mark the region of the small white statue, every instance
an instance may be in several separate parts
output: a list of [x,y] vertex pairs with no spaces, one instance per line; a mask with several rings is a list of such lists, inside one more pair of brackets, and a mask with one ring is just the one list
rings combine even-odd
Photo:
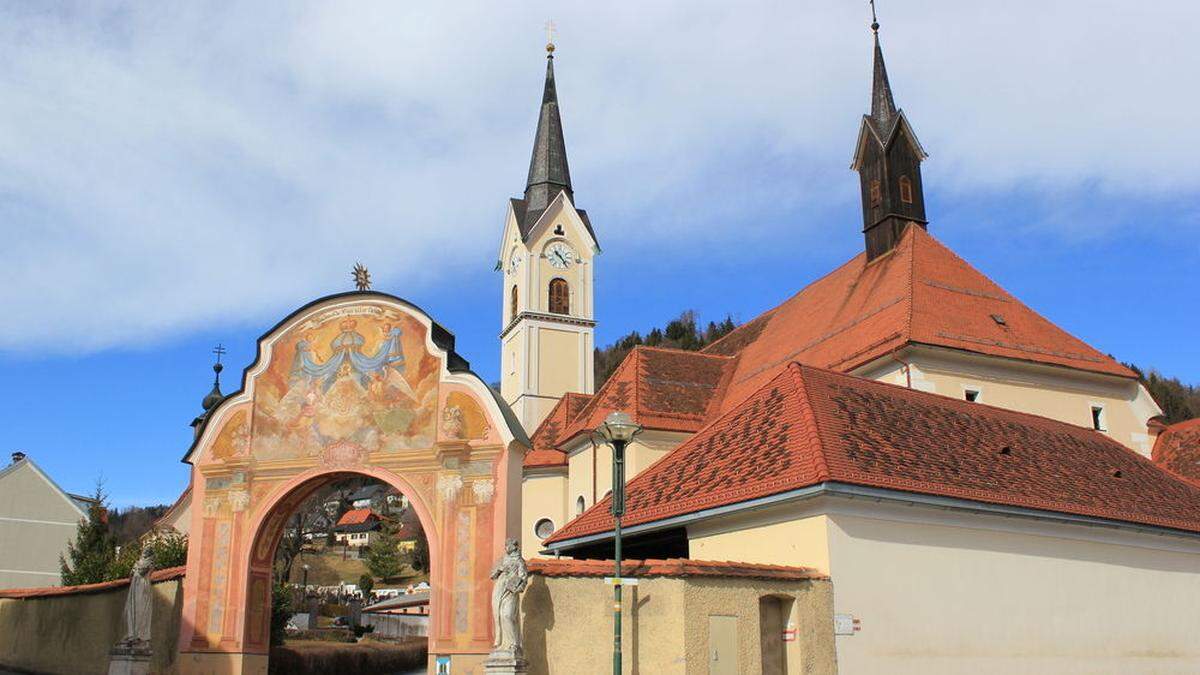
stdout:
[[146,545],[132,570],[129,589],[124,609],[125,635],[117,645],[130,649],[149,650],[151,637],[151,615],[153,600],[153,591],[150,579],[150,575],[153,570],[153,551],[151,546]]
[[494,581],[492,600],[492,606],[495,623],[495,639],[492,655],[502,654],[510,657],[521,658],[522,649],[519,619],[519,596],[527,587],[529,575],[525,562],[520,555],[518,540],[511,538],[505,541],[505,553],[496,564],[491,573],[491,577]]

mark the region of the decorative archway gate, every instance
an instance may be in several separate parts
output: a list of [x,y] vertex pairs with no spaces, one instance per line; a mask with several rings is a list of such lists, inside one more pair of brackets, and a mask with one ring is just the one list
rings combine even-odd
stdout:
[[456,673],[481,664],[492,644],[489,568],[502,551],[504,539],[518,533],[520,513],[520,466],[528,440],[514,416],[454,350],[453,336],[418,308],[398,298],[370,291],[327,297],[298,310],[259,339],[257,360],[243,374],[242,388],[211,410],[185,460],[193,465],[191,532],[180,637],[181,669],[184,673],[267,673],[272,560],[287,518],[295,507],[328,483],[352,473],[374,477],[399,489],[415,508],[429,541],[431,597],[430,655],[450,655]]

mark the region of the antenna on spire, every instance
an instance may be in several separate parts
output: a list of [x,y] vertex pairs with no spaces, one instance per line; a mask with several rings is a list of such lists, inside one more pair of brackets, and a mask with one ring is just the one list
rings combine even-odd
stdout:
[[546,20],[545,27],[547,38],[546,50],[548,53],[548,58],[552,58],[555,50],[554,37],[556,30],[556,25],[553,20]]
[[872,16],[872,21],[871,28],[873,32],[877,34],[880,26],[877,20],[875,2],[875,0],[869,0]]

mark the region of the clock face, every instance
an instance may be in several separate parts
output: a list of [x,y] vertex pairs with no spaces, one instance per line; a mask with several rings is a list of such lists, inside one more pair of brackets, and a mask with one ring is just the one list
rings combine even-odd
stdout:
[[514,250],[511,255],[508,265],[508,270],[510,273],[515,272],[519,265],[521,261],[521,252],[518,250]]
[[546,256],[553,268],[564,269],[570,266],[575,260],[575,253],[568,245],[562,242],[555,242],[546,250]]

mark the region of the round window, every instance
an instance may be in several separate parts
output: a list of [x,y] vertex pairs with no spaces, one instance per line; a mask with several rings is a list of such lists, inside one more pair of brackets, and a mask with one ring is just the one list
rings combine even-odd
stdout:
[[547,518],[542,518],[535,523],[534,528],[535,535],[540,539],[545,539],[551,535],[554,532],[555,528],[553,521]]

